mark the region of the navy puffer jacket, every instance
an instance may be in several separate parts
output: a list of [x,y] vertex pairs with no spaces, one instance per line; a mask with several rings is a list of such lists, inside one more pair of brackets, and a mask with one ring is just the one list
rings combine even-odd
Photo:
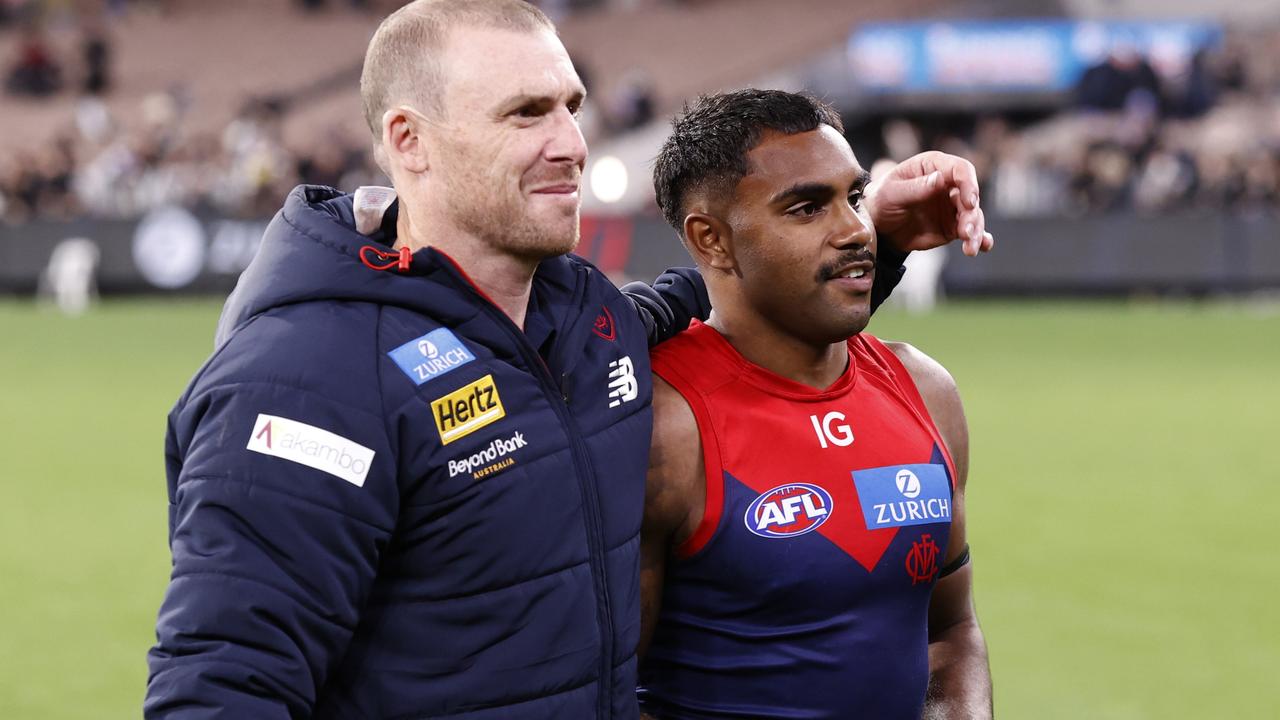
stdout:
[[676,280],[671,304],[645,288],[638,306],[585,261],[571,256],[547,260],[538,268],[524,332],[481,295],[451,260],[431,248],[417,251],[407,272],[377,271],[360,262],[361,247],[390,239],[355,232],[351,198],[325,188],[300,187],[292,193],[225,308],[219,345],[169,415],[166,453],[173,569],[151,653],[145,713],[151,718],[635,718],[635,651],[638,635],[638,548],[651,420],[647,339],[687,325],[697,287]]

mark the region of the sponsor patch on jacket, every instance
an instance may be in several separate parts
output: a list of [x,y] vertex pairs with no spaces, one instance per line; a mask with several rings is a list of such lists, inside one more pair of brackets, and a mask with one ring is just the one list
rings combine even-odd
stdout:
[[475,357],[455,335],[448,328],[440,328],[396,348],[387,354],[397,365],[416,385],[421,385],[473,361]]
[[505,417],[505,411],[492,375],[487,375],[475,381],[431,402],[431,410],[443,444],[449,444]]
[[273,415],[258,414],[247,445],[248,450],[298,463],[332,475],[359,487],[363,486],[376,452],[344,437],[305,423]]
[[947,522],[951,522],[951,502],[950,487],[944,466],[937,464],[907,464],[853,471],[853,476],[867,528],[874,529]]
[[468,456],[448,461],[449,478],[465,473],[469,473],[477,480],[494,475],[516,464],[514,454],[529,444],[522,431],[516,431],[508,438],[496,438],[487,446]]

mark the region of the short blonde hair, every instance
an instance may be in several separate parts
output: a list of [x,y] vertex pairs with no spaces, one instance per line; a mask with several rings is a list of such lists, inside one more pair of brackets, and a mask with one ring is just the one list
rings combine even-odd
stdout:
[[544,29],[555,32],[554,24],[537,8],[522,0],[414,0],[382,20],[369,44],[364,61],[360,82],[365,118],[376,144],[382,140],[382,115],[397,103],[410,101],[421,111],[438,117],[443,115],[444,109],[441,95],[444,79],[440,60],[449,31],[460,26],[483,27],[528,32]]

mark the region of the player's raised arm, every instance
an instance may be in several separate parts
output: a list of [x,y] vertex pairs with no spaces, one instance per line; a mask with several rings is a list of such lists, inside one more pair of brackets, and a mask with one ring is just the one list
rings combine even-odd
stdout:
[[914,156],[896,165],[883,175],[875,178],[868,190],[867,208],[881,241],[882,251],[886,246],[902,253],[939,247],[957,239],[961,240],[965,254],[972,256],[992,249],[995,239],[985,228],[985,217],[980,205],[980,191],[974,166],[964,158],[936,151],[928,151]]
[[890,347],[908,369],[951,456],[956,471],[951,532],[947,555],[932,595],[929,611],[929,656],[930,676],[924,718],[928,720],[973,719],[991,718],[993,712],[991,680],[985,640],[978,622],[972,599],[972,569],[966,537],[965,493],[969,460],[969,443],[967,423],[956,384],[946,369],[922,352],[905,343],[889,343]]

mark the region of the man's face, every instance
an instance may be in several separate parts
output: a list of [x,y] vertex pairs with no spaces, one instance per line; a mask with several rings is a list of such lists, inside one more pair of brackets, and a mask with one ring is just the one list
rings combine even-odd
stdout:
[[864,329],[870,316],[870,296],[874,271],[875,232],[861,201],[868,177],[839,132],[824,124],[814,131],[790,135],[769,131],[748,155],[751,171],[737,185],[728,214],[743,294],[753,310],[786,334],[816,344],[841,342]]
[[580,181],[587,150],[575,116],[586,93],[563,46],[551,31],[521,32],[465,27],[451,31],[444,56],[443,120],[430,131],[431,170],[437,179],[431,186],[454,225],[503,251],[536,260],[569,252],[576,246],[579,232]]

